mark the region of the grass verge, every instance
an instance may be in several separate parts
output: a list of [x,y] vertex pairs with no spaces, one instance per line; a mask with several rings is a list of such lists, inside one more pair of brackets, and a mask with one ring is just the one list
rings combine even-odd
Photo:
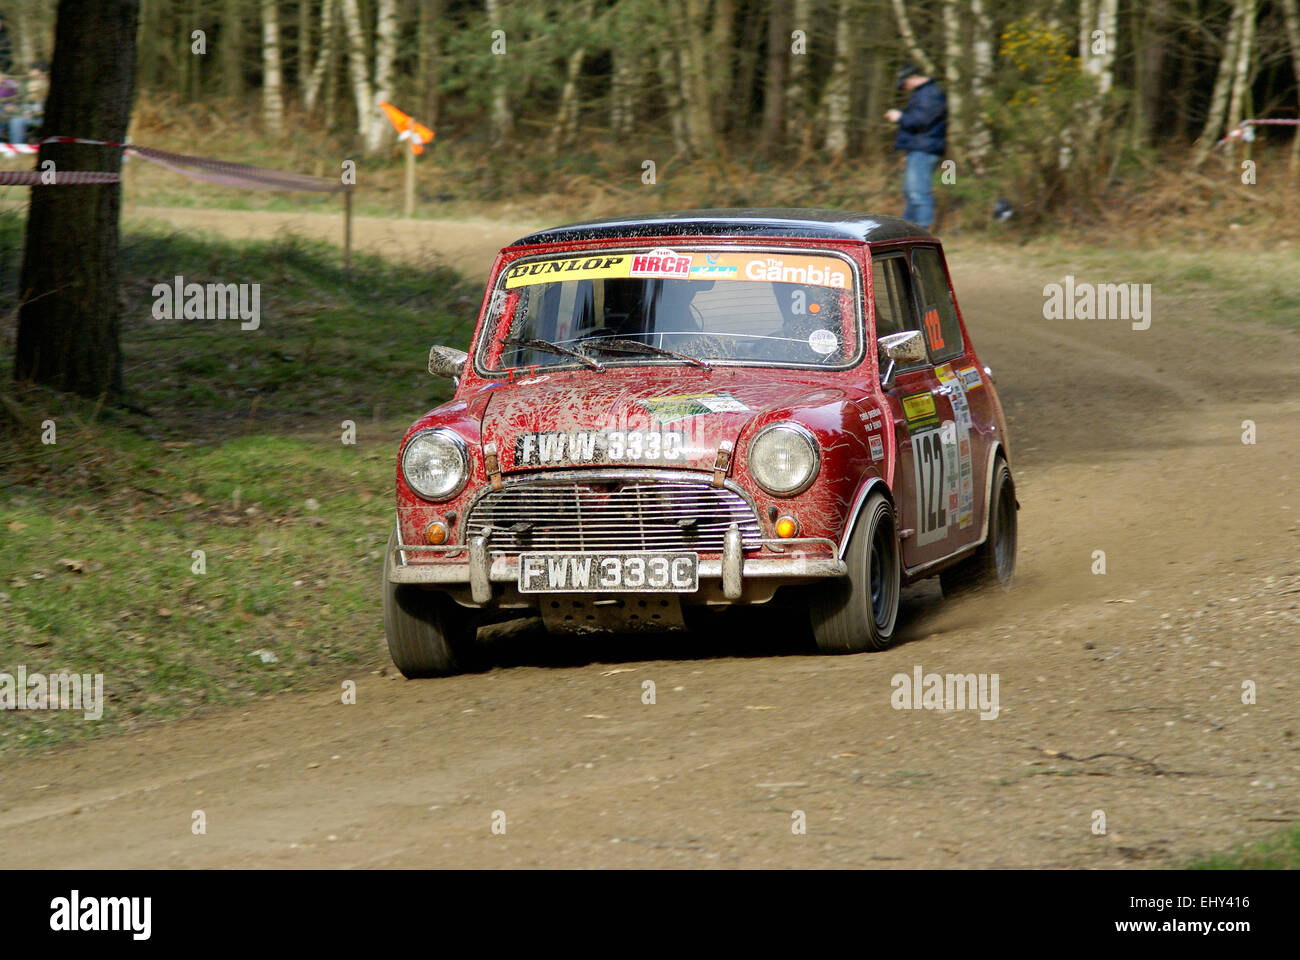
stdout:
[[[233,703],[378,666],[385,661],[377,601],[380,556],[391,519],[394,446],[406,424],[450,393],[423,370],[429,344],[467,342],[481,292],[435,264],[414,268],[359,256],[345,275],[333,248],[296,239],[244,244],[173,234],[143,233],[124,238],[122,343],[130,408],[105,405],[5,382],[0,393],[0,672],[103,674],[105,710],[97,722],[70,711],[7,712],[0,727],[0,755],[116,732],[214,704]],[[261,284],[261,324],[242,331],[239,320],[155,320],[153,287],[180,275],[188,281]],[[0,369],[11,370],[21,221],[0,216],[0,311],[6,317],[0,342]],[[345,443],[344,420],[355,425],[355,443]],[[53,420],[55,444],[42,443]]]

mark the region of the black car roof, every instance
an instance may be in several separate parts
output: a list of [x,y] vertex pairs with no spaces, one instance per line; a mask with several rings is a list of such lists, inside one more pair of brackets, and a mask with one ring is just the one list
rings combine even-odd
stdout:
[[800,238],[878,242],[912,238],[933,239],[932,235],[915,223],[893,216],[809,208],[732,208],[690,210],[598,219],[545,229],[521,238],[509,246],[515,247],[539,244],[656,236],[687,237],[737,236],[742,237]]

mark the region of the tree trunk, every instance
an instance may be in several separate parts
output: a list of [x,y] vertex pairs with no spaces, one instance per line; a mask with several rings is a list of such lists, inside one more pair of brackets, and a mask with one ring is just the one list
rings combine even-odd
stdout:
[[368,68],[364,33],[357,0],[341,0],[341,10],[347,41],[348,71],[355,105],[358,137],[367,148],[371,141],[370,126],[383,119],[375,116],[375,102]]
[[761,43],[762,12],[761,2],[745,12],[738,22],[737,33],[739,38],[737,47],[738,53],[730,85],[730,92],[724,96],[726,106],[724,128],[730,130],[741,124],[751,129],[755,119],[753,98],[755,85],[755,78]]
[[835,38],[835,49],[830,76],[823,94],[823,127],[826,131],[824,141],[825,148],[833,159],[843,158],[848,146],[848,126],[851,106],[850,67],[853,51],[852,22],[853,0],[839,0],[837,14]]
[[[788,81],[785,95],[786,137],[788,145],[793,146],[806,144],[810,120],[808,81],[808,51],[798,52],[791,49],[789,55]],[[814,32],[811,21],[809,0],[793,0],[791,7],[792,16],[788,24],[789,30],[784,43],[793,46],[793,40],[790,34],[797,30],[810,37]]]
[[948,112],[947,138],[949,144],[955,147],[951,152],[964,160],[966,126],[965,119],[965,101],[962,85],[962,59],[964,51],[961,28],[962,21],[957,0],[943,0],[942,11],[944,39],[944,73]]
[[262,49],[263,71],[263,121],[267,132],[277,136],[282,130],[283,110],[279,24],[277,0],[262,0]]
[[1236,128],[1243,119],[1248,119],[1244,114],[1251,72],[1251,63],[1254,45],[1256,14],[1256,0],[1239,0],[1242,10],[1240,36],[1227,116],[1227,125],[1229,130]]
[[1158,109],[1166,46],[1166,33],[1169,27],[1167,0],[1151,0],[1144,10],[1136,15],[1141,17],[1135,62],[1134,97],[1132,140],[1135,145],[1147,144]]
[[697,154],[708,154],[715,150],[709,75],[706,63],[707,25],[707,0],[685,0],[684,38],[681,45],[687,136],[690,149]]
[[379,101],[391,102],[393,95],[393,79],[397,45],[398,23],[396,0],[377,0],[377,11],[373,99],[370,106],[371,120],[366,146],[367,153],[377,153],[390,143],[394,135],[393,127],[384,117],[380,116],[377,106]]
[[419,0],[418,39],[418,75],[417,82],[422,95],[418,106],[423,111],[422,121],[429,127],[435,129],[438,122],[440,105],[439,86],[440,73],[439,64],[441,49],[441,27],[442,5],[441,0]]
[[327,78],[333,78],[333,67],[336,56],[336,44],[335,11],[338,0],[323,0],[321,7],[321,21],[320,42],[316,61],[306,82],[304,93],[304,106],[308,113],[314,112],[323,84]]
[[731,95],[735,50],[734,35],[735,7],[734,0],[714,0],[713,20],[711,34],[709,61],[712,69],[707,76],[710,98],[712,102],[712,128],[719,131],[726,130],[730,112],[734,105]]
[[681,154],[688,151],[682,93],[682,86],[679,74],[678,59],[672,49],[661,48],[657,56],[657,70],[660,77],[669,116],[670,127],[675,153]]
[[910,57],[921,70],[928,76],[935,76],[937,72],[934,63],[918,44],[907,14],[904,0],[891,0],[898,28],[899,34]]
[[1231,80],[1240,42],[1244,9],[1244,0],[1235,0],[1227,37],[1222,50],[1217,74],[1204,126],[1194,152],[1193,161],[1197,166],[1206,159],[1222,132]]
[[[1300,108],[1300,10],[1296,0],[1282,0],[1286,30],[1288,38],[1294,80],[1296,85],[1297,104]],[[1300,126],[1297,126],[1293,138],[1289,168],[1294,172],[1300,168]]]
[[[513,135],[513,121],[508,94],[508,81],[503,70],[500,66],[501,60],[494,57],[496,66],[494,79],[492,83],[492,104],[491,115],[493,144],[499,146]],[[490,30],[494,33],[501,28],[500,0],[486,0],[486,9]]]
[[[17,381],[31,380],[88,396],[121,393],[123,387],[119,335],[121,308],[118,301],[120,183],[83,186],[40,185],[32,187],[19,289],[19,310],[14,372]],[[125,138],[133,99],[139,0],[60,0],[45,117],[47,130],[121,143]],[[57,170],[121,171],[120,149],[70,144],[45,144],[37,162],[53,161]]]
[[312,5],[311,0],[299,0],[298,8],[297,55],[296,61],[295,80],[297,89],[301,94],[303,90],[313,66],[312,45]]
[[243,48],[244,42],[242,12],[244,4],[241,0],[225,0],[222,16],[220,40],[221,48],[222,90],[225,96],[232,99],[241,99],[244,93],[243,62]]
[[634,122],[633,117],[633,90],[635,86],[636,63],[634,54],[624,46],[618,41],[611,50],[612,73],[610,103],[610,132],[617,138],[625,137],[632,132]]
[[770,0],[766,57],[764,76],[764,100],[759,148],[761,152],[769,152],[784,128],[787,59],[788,55],[790,30],[786,0]]
[[971,17],[973,22],[971,89],[973,102],[969,112],[971,134],[969,140],[969,159],[976,175],[982,174],[991,145],[991,137],[986,120],[985,101],[993,80],[994,68],[994,26],[982,0],[970,0]]
[[[571,141],[576,132],[578,109],[577,86],[586,52],[584,47],[580,46],[569,53],[566,65],[565,79],[556,116],[549,139],[549,149],[552,154],[557,154],[562,145]],[[590,4],[589,0],[580,6],[577,18],[585,22],[590,16]]]

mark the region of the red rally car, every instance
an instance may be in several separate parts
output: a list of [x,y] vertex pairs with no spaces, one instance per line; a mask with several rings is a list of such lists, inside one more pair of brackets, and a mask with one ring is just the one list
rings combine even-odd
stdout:
[[469,352],[442,346],[430,350],[429,372],[455,379],[455,397],[417,420],[405,434],[398,456],[395,526],[385,555],[382,586],[385,629],[394,664],[408,677],[450,674],[471,663],[479,623],[536,614],[551,632],[678,630],[702,607],[767,603],[779,591],[806,604],[813,636],[823,652],[886,648],[895,634],[901,586],[938,574],[945,592],[985,584],[1009,585],[1016,560],[1017,512],[1004,419],[990,371],[978,359],[955,301],[940,242],[915,224],[893,217],[805,209],[697,210],[581,223],[532,234],[503,249],[494,264]]

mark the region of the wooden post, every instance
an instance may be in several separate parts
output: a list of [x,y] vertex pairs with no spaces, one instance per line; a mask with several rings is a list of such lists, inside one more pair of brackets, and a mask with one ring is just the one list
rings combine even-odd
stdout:
[[416,171],[416,155],[411,146],[417,141],[412,140],[406,147],[405,191],[404,217],[409,218],[414,217],[415,201]]
[[350,271],[351,265],[352,230],[352,200],[353,188],[350,187],[344,191],[344,268],[345,272]]

